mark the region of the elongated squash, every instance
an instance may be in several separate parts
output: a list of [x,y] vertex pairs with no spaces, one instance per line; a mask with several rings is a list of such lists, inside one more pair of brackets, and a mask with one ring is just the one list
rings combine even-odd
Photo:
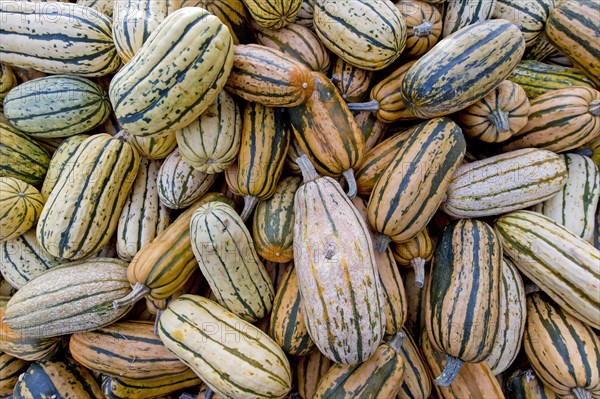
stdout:
[[517,369],[508,378],[506,384],[506,390],[509,398],[520,399],[559,399],[559,396],[545,385],[539,378],[531,368],[525,370]]
[[432,389],[426,363],[422,356],[420,348],[416,345],[411,335],[404,331],[406,338],[400,350],[400,354],[404,360],[405,368],[404,379],[398,391],[397,396],[398,399],[425,399],[429,398]]
[[[331,80],[339,90],[343,99],[349,103],[362,101],[367,94],[373,77],[373,72],[362,69],[351,64],[338,57],[334,64],[331,76]],[[327,71],[322,71],[323,73],[327,73]]]
[[517,211],[506,214],[497,219],[495,227],[502,242],[504,253],[510,257],[519,270],[570,314],[595,328],[600,328],[600,323],[597,317],[597,310],[600,305],[600,251],[548,217],[535,212],[525,211]]
[[319,382],[331,366],[332,364],[331,360],[322,354],[316,347],[314,350],[307,355],[297,357],[294,367],[296,377],[298,393],[302,399],[309,399],[313,398]]
[[254,0],[243,0],[254,20],[261,26],[270,29],[279,29],[284,27],[294,20],[302,5],[302,0],[270,0],[266,1]]
[[20,375],[26,370],[29,364],[26,360],[19,359],[5,353],[0,353],[0,397],[4,398],[9,396],[14,392],[14,387],[18,380]]
[[[302,301],[305,320],[310,336],[322,353],[337,363],[356,364],[366,360],[374,353],[383,337],[385,327],[384,298],[367,224],[335,180],[329,177],[319,177],[305,155],[298,160],[303,171],[304,183],[297,191],[295,197],[294,259]],[[362,295],[356,295],[356,287],[361,287]]]
[[491,19],[496,6],[496,0],[476,0],[472,1],[452,0],[448,0],[443,7],[443,26],[442,37],[446,37],[459,30],[479,22]]
[[405,58],[416,58],[424,54],[432,48],[437,42],[442,32],[442,17],[440,12],[435,6],[424,1],[414,0],[405,0],[396,4],[402,14],[407,26],[407,34],[406,45],[402,54]]
[[184,295],[170,303],[161,316],[159,323],[159,336],[168,348],[172,351],[186,364],[195,371],[214,392],[226,397],[234,397],[242,399],[270,398],[275,399],[285,397],[291,389],[291,372],[289,363],[284,353],[274,341],[261,331],[223,308],[214,302],[202,297],[193,295]]
[[170,398],[169,394],[174,393],[182,389],[197,386],[203,382],[193,371],[189,369],[182,373],[157,378],[138,380],[134,380],[120,377],[106,376],[102,377],[102,392],[105,398],[110,399],[151,399],[163,397]]
[[[416,274],[413,268],[409,268],[404,271],[403,276],[404,287],[406,296],[407,306],[407,317],[405,323],[405,329],[414,337],[419,337],[425,328],[425,299],[426,289],[419,288],[414,282],[416,279]],[[430,270],[426,267],[424,279],[426,285],[429,280]]]
[[433,245],[427,229],[426,227],[412,239],[401,243],[394,243],[390,246],[394,257],[398,264],[405,267],[409,266],[413,268],[415,273],[415,283],[417,287],[421,288],[424,286],[425,278],[425,263],[431,260],[433,255]]
[[1,177],[0,182],[0,243],[17,238],[26,232],[36,224],[44,206],[44,199],[35,187],[18,179],[10,177]]
[[50,161],[50,157],[47,151],[37,142],[24,133],[17,130],[5,121],[0,120],[0,177],[12,177],[33,185],[37,185],[43,181],[48,169]]
[[20,335],[7,326],[2,319],[5,313],[5,302],[0,307],[0,351],[13,357],[27,361],[34,361],[49,358],[55,355],[61,348],[59,337],[45,338],[31,338]]
[[173,132],[168,132],[160,135],[148,137],[131,135],[125,131],[120,131],[124,133],[124,137],[131,146],[135,148],[141,157],[145,157],[151,160],[162,159],[166,158],[177,146],[176,134]]
[[49,164],[47,172],[40,192],[46,201],[59,179],[59,176],[63,173],[70,173],[70,171],[75,165],[73,157],[77,152],[77,147],[91,136],[83,134],[65,138],[53,154]]
[[162,21],[131,60],[111,80],[109,92],[110,99],[121,128],[134,135],[143,136],[150,136],[177,130],[189,124],[207,109],[215,100],[230,73],[233,61],[233,42],[228,29],[217,17],[198,7],[186,7],[173,12]]
[[537,42],[544,33],[545,25],[555,4],[555,0],[536,0],[526,3],[521,2],[517,0],[497,0],[493,13],[493,17],[509,20],[519,27],[525,39],[526,46],[530,47]]
[[205,9],[220,19],[228,28],[232,37],[234,44],[256,43],[255,33],[250,25],[251,17],[247,9],[242,0],[182,0],[182,7],[200,7]]
[[364,148],[365,154],[381,142],[388,130],[388,124],[381,122],[370,112],[365,112],[357,111],[353,112],[354,118],[362,133],[365,141]]

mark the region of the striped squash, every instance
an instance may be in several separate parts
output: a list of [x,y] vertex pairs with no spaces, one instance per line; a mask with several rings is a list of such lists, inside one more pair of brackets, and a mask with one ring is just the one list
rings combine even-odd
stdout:
[[124,131],[121,131],[127,141],[138,153],[142,157],[148,158],[150,160],[164,159],[177,147],[176,132],[171,132],[161,135],[148,137],[136,136],[130,134]]
[[201,377],[204,382],[216,393],[225,397],[233,397],[241,399],[284,398],[291,389],[291,373],[290,366],[285,354],[277,344],[263,332],[208,299],[193,295],[184,295],[170,303],[161,316],[159,323],[159,336],[168,348]]
[[550,41],[544,31],[542,32],[532,45],[528,47],[525,54],[523,58],[524,60],[528,60],[543,61],[553,55],[558,51]]
[[247,103],[243,112],[243,118],[240,150],[238,155],[237,188],[240,194],[244,196],[245,203],[241,216],[244,221],[248,218],[256,206],[259,200],[266,200],[274,195],[284,164],[291,137],[289,126],[283,114],[283,110],[264,106],[257,103]]
[[231,206],[222,202],[214,201],[203,205],[196,210],[192,216],[190,223],[190,232],[191,246],[201,271],[207,281],[219,304],[242,319],[252,323],[268,315],[272,307],[274,295],[274,291],[272,283],[263,264],[256,253],[251,236],[242,219]]
[[574,0],[558,2],[548,18],[545,31],[550,42],[570,59],[598,86],[600,85],[600,64],[597,60],[600,56],[600,43],[597,38],[600,30],[600,22],[596,17],[598,10],[598,4],[593,0]]
[[12,330],[27,337],[36,338],[45,338],[92,330],[113,323],[125,314],[130,308],[113,309],[112,302],[129,294],[131,289],[126,278],[127,264],[120,260],[108,258],[93,258],[95,259],[70,263],[50,269],[29,282],[23,287],[9,300],[3,320]]
[[221,172],[235,161],[239,152],[242,132],[242,120],[238,106],[231,95],[222,89],[214,103],[210,105],[206,111],[190,124],[177,131],[176,140],[179,150],[185,161],[194,168],[203,173],[213,174]]
[[0,180],[0,191],[1,195],[0,200],[0,243],[17,238],[36,225],[44,206],[44,200],[38,190],[33,186],[20,180],[10,177],[2,177]]
[[[404,77],[401,92],[402,100],[409,111],[420,118],[431,118],[451,114],[473,104],[491,91],[508,76],[519,61],[525,50],[525,44],[523,36],[515,25],[508,21],[499,19],[480,22],[462,29],[441,41],[412,65]],[[471,6],[471,2],[455,0],[453,3]],[[490,5],[491,1],[480,0],[477,2]]]
[[506,390],[509,398],[516,399],[560,399],[560,397],[553,391],[546,386],[535,374],[533,370],[530,368],[525,370],[519,369],[515,370],[507,379],[506,384]]
[[431,49],[437,43],[442,31],[442,17],[440,12],[435,6],[424,1],[416,0],[404,0],[396,4],[400,11],[404,19],[407,26],[407,34],[406,45],[402,54],[403,58],[416,58],[421,56]]
[[9,177],[16,178],[30,184],[37,185],[43,181],[49,166],[50,161],[50,157],[47,151],[37,142],[24,133],[17,130],[7,123],[0,120],[0,177]]
[[288,174],[293,175],[301,175],[301,171],[299,167],[296,162],[297,158],[304,154],[297,141],[295,137],[292,135],[289,148],[286,157],[285,166],[285,170]]
[[554,6],[555,0],[536,0],[525,3],[517,0],[497,0],[493,13],[493,17],[508,20],[518,26],[523,34],[527,48],[530,47],[537,42],[544,33],[545,24]]
[[146,245],[150,243],[163,231],[170,225],[170,214],[168,209],[160,202],[157,181],[160,165],[160,161],[141,158],[137,176],[130,193],[124,205],[119,217],[116,233],[117,239],[117,253],[120,258],[129,261]]
[[234,44],[251,43],[256,42],[255,34],[250,25],[251,17],[242,0],[183,0],[182,7],[200,7],[205,9],[220,19],[228,28],[232,36]]
[[436,384],[442,387],[448,387],[454,380],[463,363],[478,363],[487,359],[492,353],[500,321],[500,307],[502,271],[502,252],[499,241],[492,227],[483,222],[472,219],[463,219],[451,223],[445,228],[436,248],[431,268],[430,280],[426,294],[426,318],[427,330],[432,345],[435,350],[446,354],[447,362],[443,372],[435,380]]
[[600,169],[600,137],[587,143],[581,148],[582,150],[586,151],[588,156],[589,156],[599,169]]
[[431,261],[433,254],[433,245],[427,229],[427,227],[410,240],[400,243],[393,243],[391,246],[392,253],[398,265],[405,267],[411,267],[414,269],[415,277],[415,283],[418,288],[422,288],[424,286],[425,278],[425,263]]
[[[18,83],[16,79],[15,75],[12,69],[8,64],[0,63],[0,103],[2,102],[11,89],[13,89]],[[0,104],[0,110],[3,106]]]
[[31,364],[16,384],[12,398],[19,399],[58,398],[96,399],[101,397],[102,393],[100,388],[91,373],[72,359],[68,357],[63,357],[50,360],[38,361]]
[[301,63],[312,70],[324,73],[328,72],[330,68],[330,59],[328,51],[320,41],[314,32],[304,26],[293,23],[289,23],[284,27],[274,30],[264,28],[254,22],[252,26],[256,32],[258,44],[278,50]]
[[364,140],[361,132],[345,102],[331,81],[324,74],[313,72],[315,89],[313,94],[306,103],[288,110],[289,115],[294,134],[303,153],[307,155],[319,173],[329,176],[338,176],[343,175],[348,185],[348,194],[351,198],[356,195],[356,187],[353,168],[357,167],[362,161],[364,154]]
[[527,295],[527,322],[524,340],[524,350],[531,365],[539,377],[549,388],[563,398],[572,395],[578,399],[583,398],[597,397],[600,393],[600,339],[594,332],[591,327],[570,316],[544,293],[539,292]]
[[[109,1],[99,0],[76,0],[77,4],[93,8],[98,11],[108,16],[113,16],[114,7],[113,3]],[[117,9],[117,13],[122,10]],[[66,1],[64,0],[58,0],[61,1]]]
[[491,19],[495,9],[497,0],[475,0],[471,1],[455,0],[448,0],[443,7],[443,25],[442,36],[444,38],[461,29],[479,22],[485,21]]
[[593,236],[594,221],[600,197],[600,172],[591,159],[585,156],[574,154],[560,154],[561,159],[565,162],[568,176],[566,183],[560,192],[545,201],[534,206],[532,210],[544,214],[590,243]]
[[183,287],[192,274],[197,268],[197,263],[191,246],[190,231],[190,221],[195,210],[207,203],[213,201],[223,201],[232,205],[232,202],[219,193],[208,193],[184,212],[164,230],[150,243],[137,252],[128,269],[128,280],[134,288],[132,294],[118,302],[114,306],[122,307],[132,304],[144,297],[154,301],[160,301],[161,308],[166,305],[165,300]]
[[225,87],[229,92],[238,96],[247,101],[254,102],[272,107],[293,107],[303,103],[311,96],[313,89],[313,79],[310,73],[310,69],[300,62],[278,50],[256,44],[234,45],[234,53],[233,66]]
[[5,304],[0,305],[0,332],[1,336],[0,343],[0,351],[13,357],[27,361],[34,361],[49,358],[55,355],[62,347],[59,338],[32,338],[23,336],[17,333],[10,328],[2,321],[5,311]]
[[600,251],[553,220],[536,212],[524,211],[516,211],[497,218],[495,227],[502,242],[504,253],[510,257],[519,270],[570,314],[595,328],[600,328],[600,323],[597,317],[597,310],[600,306],[600,273],[598,269],[600,262]]
[[[407,305],[407,317],[405,323],[405,329],[410,332],[413,337],[419,337],[421,333],[425,328],[425,297],[426,289],[419,288],[415,283],[416,279],[416,274],[413,268],[403,270],[403,279]],[[429,280],[430,270],[425,268],[424,279],[426,285]]]
[[432,388],[425,361],[418,346],[414,342],[412,337],[405,331],[406,338],[400,350],[400,354],[404,360],[405,368],[404,379],[398,391],[397,396],[398,399],[426,399],[430,397]]
[[[485,362],[474,364],[465,364],[460,370],[453,383],[447,387],[441,387],[440,385],[434,384],[437,395],[440,399],[490,398],[501,399],[505,398],[500,382],[495,377]],[[434,375],[439,374],[446,366],[447,361],[444,355],[438,352],[433,348],[429,337],[427,331],[423,331],[421,338],[421,349],[430,371]]]
[[33,228],[16,238],[5,241],[0,244],[0,271],[2,275],[11,285],[17,289],[21,288],[28,282],[50,268],[57,266],[59,262],[42,248],[37,241],[35,229]]
[[465,135],[475,138],[485,142],[494,143],[504,141],[516,134],[527,124],[530,106],[529,101],[524,90],[517,84],[508,80],[504,80],[493,90],[481,99],[458,113],[457,119]]
[[9,92],[4,101],[4,112],[8,121],[19,130],[37,138],[45,138],[66,137],[89,131],[101,125],[108,117],[111,112],[111,106],[106,93],[100,85],[88,79],[76,76],[54,75],[25,82]]
[[[117,12],[114,13],[114,18],[112,26],[112,34],[116,49],[124,63],[128,63],[140,49],[143,44],[158,27],[163,20],[171,13],[178,9],[181,4],[181,0],[166,0],[161,1],[145,0],[121,0],[116,4]],[[108,1],[102,1],[108,3]]]
[[330,0],[326,2],[316,1],[314,12],[314,29],[324,45],[330,50],[348,63],[367,70],[380,70],[392,64],[400,55],[405,47],[406,35],[406,26],[403,16],[395,5],[385,0]]
[[110,84],[109,96],[121,128],[136,136],[150,136],[177,130],[189,124],[201,114],[215,101],[229,74],[233,61],[233,42],[228,29],[217,17],[198,7],[187,7],[175,11],[166,17],[148,38],[136,54],[113,78]]
[[154,332],[154,323],[149,321],[125,321],[116,323],[90,332],[82,332],[71,335],[69,342],[69,350],[76,361],[87,368],[96,372],[117,377],[143,380],[184,373],[189,368],[167,349],[159,338]]
[[284,27],[294,20],[302,5],[302,0],[242,0],[247,7],[254,21],[255,21],[262,27],[270,29],[279,29]]
[[553,91],[575,86],[581,86],[594,88],[594,84],[578,69],[567,67],[548,64],[533,60],[523,60],[517,64],[507,79],[519,84],[525,91],[530,100]]
[[50,160],[46,175],[40,192],[46,201],[58,181],[60,176],[62,173],[69,174],[75,165],[73,156],[74,157],[80,144],[90,137],[89,135],[83,134],[69,137],[65,139],[54,152]]
[[519,209],[523,209],[552,197],[562,189],[567,180],[567,169],[563,160],[553,152],[532,148],[517,150],[461,165],[452,178],[441,208],[447,214],[456,217],[477,217],[501,214]]
[[496,376],[505,371],[515,360],[520,349],[525,327],[526,309],[525,289],[519,272],[515,265],[505,257],[502,264],[502,277],[499,310],[500,314],[498,332],[491,354],[485,361]]
[[137,152],[126,143],[107,134],[98,134],[90,137],[80,144],[72,158],[73,166],[69,173],[61,173],[56,184],[52,190],[40,216],[40,221],[37,226],[37,235],[39,243],[52,255],[60,258],[72,260],[85,258],[99,252],[102,247],[107,244],[117,227],[118,218],[112,216],[121,212],[138,171],[139,159]]
[[228,190],[235,196],[241,196],[241,193],[239,192],[237,176],[238,170],[238,166],[237,161],[229,166],[224,172],[225,178],[227,185]]
[[366,155],[370,150],[381,142],[388,131],[388,124],[381,122],[370,112],[365,112],[357,111],[353,112],[354,118],[362,133],[364,141],[364,151]]
[[314,31],[314,23],[313,25],[314,17],[314,6],[315,0],[303,0],[301,8],[298,13],[294,22],[298,24],[302,25]]
[[307,355],[296,357],[295,360],[294,370],[296,376],[297,388],[299,395],[302,399],[311,399],[313,398],[321,378],[322,378],[331,366],[332,362],[317,349],[315,349]]
[[462,161],[465,153],[465,141],[460,128],[448,118],[436,118],[418,125],[409,135],[391,161],[382,173],[374,186],[369,199],[368,210],[369,225],[377,234],[375,246],[378,251],[383,252],[387,247],[390,241],[401,242],[409,240],[422,231],[433,216],[442,201],[451,177]]
[[14,357],[5,353],[0,353],[0,397],[5,398],[11,396],[14,390],[14,387],[18,380],[20,375],[28,368],[29,364],[27,361]]
[[[38,3],[21,3],[1,2],[0,7],[0,17],[3,22],[1,35],[4,39],[0,44],[3,62],[19,67],[30,68],[52,74],[67,74],[90,77],[101,76],[116,72],[121,65],[121,61],[116,51],[111,32],[111,18],[89,7],[66,3],[54,4],[48,6]],[[56,40],[47,40],[53,36]]]
[[263,201],[259,203],[254,214],[252,226],[252,238],[258,255],[267,260],[280,263],[285,263],[293,260],[293,237],[294,215],[294,194],[301,185],[301,181],[300,177],[290,176],[281,180],[278,184],[274,194],[270,199]]
[[308,355],[313,350],[315,346],[309,335],[305,322],[302,308],[297,275],[295,269],[292,263],[287,269],[283,277],[281,285],[278,288],[274,299],[272,312],[270,318],[270,326],[268,332],[269,336],[287,353],[291,355],[298,356]]
[[556,152],[563,152],[580,146],[600,136],[600,92],[591,88],[577,86],[553,91],[535,98],[531,103],[530,111],[527,124],[502,147],[503,152],[523,148],[534,147],[541,148]]
[[156,176],[158,194],[161,204],[171,209],[178,209],[187,208],[203,196],[209,190],[216,178],[216,174],[207,174],[195,169],[189,164],[185,160],[177,148],[164,160]]
[[334,364],[321,379],[313,398],[317,399],[334,398],[367,397],[377,399],[383,399],[395,397],[404,378],[406,364],[400,353],[403,338],[396,336],[391,341],[382,343],[370,358],[360,364]]
[[[368,93],[373,76],[373,72],[355,66],[338,57],[334,63],[331,76],[331,80],[336,86],[344,100],[349,103],[362,101],[367,94]],[[327,73],[327,71],[322,71],[323,73]]]
[[157,378],[138,380],[109,376],[102,376],[102,389],[103,397],[109,399],[128,399],[175,398],[169,395],[183,389],[197,386],[203,382],[193,371],[189,369],[182,373]]
[[[380,281],[370,235],[367,225],[360,214],[336,181],[329,177],[319,177],[305,155],[299,158],[305,183],[295,193],[294,259],[302,301],[305,322],[312,340],[323,354],[337,363],[354,364],[363,362],[374,353],[382,340],[386,325],[384,309],[383,288]],[[359,288],[362,295],[355,294]]]

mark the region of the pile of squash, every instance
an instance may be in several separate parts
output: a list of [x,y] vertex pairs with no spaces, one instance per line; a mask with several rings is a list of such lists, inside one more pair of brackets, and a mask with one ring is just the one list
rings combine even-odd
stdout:
[[278,0],[83,0],[55,2],[0,0],[0,398],[150,399],[155,398],[321,399],[330,398],[564,398],[587,399],[600,397],[600,8],[596,0]]

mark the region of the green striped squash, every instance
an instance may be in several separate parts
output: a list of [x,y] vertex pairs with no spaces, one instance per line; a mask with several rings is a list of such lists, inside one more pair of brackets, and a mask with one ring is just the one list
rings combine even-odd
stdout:
[[368,206],[369,225],[377,234],[375,246],[378,251],[383,252],[387,247],[390,241],[401,242],[409,240],[425,228],[442,201],[451,177],[462,161],[465,153],[465,140],[459,127],[448,118],[436,118],[418,125],[407,138],[389,164],[381,174],[370,195]]
[[[373,72],[355,66],[338,57],[334,63],[330,79],[335,85],[341,94],[342,98],[349,103],[362,101],[368,93],[373,76]],[[328,73],[325,69],[322,73]]]
[[[353,112],[354,118],[362,133],[364,141],[364,152],[366,153],[382,141],[388,130],[388,124],[379,121],[373,113],[357,111],[358,112]],[[391,132],[390,135],[395,133]]]
[[531,148],[509,152],[461,165],[452,178],[441,208],[447,214],[456,217],[476,217],[497,215],[519,209],[523,209],[548,199],[560,191],[567,181],[567,169],[563,160],[557,155],[550,151]]
[[149,379],[184,373],[188,368],[177,357],[166,348],[160,339],[154,332],[154,323],[150,321],[126,321],[115,323],[105,327],[89,332],[76,333],[71,336],[69,342],[69,350],[76,361],[87,368],[98,373],[131,379]]
[[111,106],[106,93],[100,85],[88,79],[75,76],[55,75],[29,81],[22,84],[10,91],[4,100],[4,110],[5,116],[10,123],[19,130],[37,138],[45,138],[66,137],[89,131],[101,125],[108,117],[111,112]]
[[201,172],[211,174],[222,172],[236,160],[240,147],[242,132],[242,121],[239,108],[231,95],[222,89],[214,103],[210,105],[206,111],[190,124],[177,131],[176,138],[179,151],[187,163]]
[[273,196],[283,169],[287,152],[291,138],[289,125],[283,114],[283,110],[264,106],[257,103],[247,103],[243,111],[241,143],[238,159],[237,181],[239,193],[244,196],[244,208],[241,214],[242,219],[246,220],[254,209],[259,200],[266,200]]
[[0,191],[1,195],[0,200],[0,243],[17,238],[36,225],[44,206],[44,200],[38,190],[33,186],[20,180],[10,177],[2,177],[0,180]]
[[256,253],[251,236],[242,219],[230,205],[216,201],[207,203],[196,210],[192,216],[190,223],[190,232],[191,246],[202,273],[210,286],[220,305],[241,318],[249,322],[255,322],[269,314],[272,307],[274,294],[273,284],[263,264]]
[[18,237],[5,241],[0,244],[0,271],[2,275],[11,285],[17,289],[22,288],[25,284],[45,271],[60,264],[56,258],[47,253],[39,244],[37,240],[35,229],[33,228]]
[[50,161],[50,157],[47,151],[37,142],[24,133],[19,131],[4,121],[0,120],[0,177],[9,177],[16,178],[30,184],[36,185],[42,182],[47,172]]
[[367,397],[377,399],[394,398],[399,389],[404,377],[406,364],[400,353],[403,338],[396,336],[391,341],[382,343],[370,358],[360,364],[333,364],[321,379],[313,398],[317,399],[334,398]]
[[302,4],[302,0],[242,0],[247,7],[254,21],[255,21],[262,27],[270,29],[279,29],[284,27],[293,21],[300,10]]
[[40,192],[46,201],[58,181],[60,176],[62,173],[69,174],[75,165],[73,156],[74,157],[80,144],[91,136],[83,134],[65,138],[53,154],[50,160],[46,175]]
[[203,196],[211,187],[217,176],[214,174],[207,174],[195,169],[189,164],[185,160],[177,148],[164,160],[156,176],[158,194],[161,204],[171,209],[178,209],[187,208]]
[[316,348],[307,355],[295,357],[294,369],[295,373],[298,393],[302,399],[309,399],[313,398],[319,382],[331,366],[333,363]]
[[169,132],[157,136],[145,137],[132,135],[122,130],[124,137],[131,146],[136,149],[136,150],[141,157],[145,157],[151,160],[163,159],[167,157],[178,145],[175,132]]
[[555,0],[536,0],[525,3],[517,0],[497,0],[493,13],[493,17],[508,20],[518,26],[523,34],[527,48],[530,47],[537,42],[544,33],[545,24],[554,6]]
[[444,38],[461,29],[479,22],[485,21],[491,19],[495,9],[497,0],[476,0],[472,1],[454,0],[449,0],[443,4],[443,25],[442,36]]
[[131,60],[114,76],[110,84],[109,96],[121,128],[136,136],[150,136],[177,130],[189,124],[201,114],[215,101],[229,74],[233,61],[233,42],[228,29],[217,17],[198,7],[187,7],[178,10],[167,16],[154,31]]
[[[107,75],[118,70],[121,65],[121,61],[116,51],[111,32],[112,18],[89,7],[66,3],[54,4],[50,6],[39,3],[32,4],[3,2],[0,6],[0,17],[3,22],[3,32],[12,38],[8,40],[2,40],[0,47],[3,56],[2,61],[18,67],[29,68],[52,74],[67,74],[90,77]],[[47,40],[50,36],[55,40]]]
[[171,394],[186,388],[196,387],[203,382],[193,371],[189,369],[182,373],[157,378],[136,380],[119,377],[107,376],[103,376],[102,381],[102,392],[105,398],[110,399],[142,399],[157,398],[161,397],[166,398],[172,398],[175,396],[167,396]]
[[499,310],[500,314],[498,332],[491,354],[486,360],[492,372],[497,375],[505,371],[515,360],[520,349],[525,327],[526,309],[525,289],[519,272],[515,265],[508,259],[504,257],[502,265],[502,278]]
[[184,295],[170,303],[161,316],[158,327],[160,338],[171,351],[200,376],[203,381],[216,393],[225,397],[233,397],[241,399],[284,398],[291,389],[292,377],[289,363],[284,353],[278,345],[264,333],[214,302],[202,297],[193,295]]
[[[116,49],[124,63],[128,63],[140,49],[143,44],[158,27],[163,20],[171,13],[178,9],[181,5],[181,0],[166,0],[161,1],[145,0],[126,0],[117,2],[117,11],[114,15],[112,27],[112,33]],[[96,0],[97,2],[110,3],[110,1]]]
[[538,292],[527,295],[527,322],[524,340],[524,350],[531,365],[544,384],[561,397],[568,397],[572,395],[577,398],[584,398],[597,397],[600,393],[600,339],[589,326],[569,315],[550,298],[544,293]]
[[397,396],[398,399],[426,399],[430,397],[432,389],[427,367],[419,348],[415,343],[411,335],[404,330],[406,337],[400,350],[400,354],[404,360],[405,368],[404,379],[398,391]]
[[252,230],[252,238],[258,255],[267,260],[280,263],[285,263],[293,260],[293,238],[294,216],[294,195],[301,184],[301,178],[294,176],[290,176],[281,180],[278,184],[274,194],[270,199],[259,202],[253,217]]
[[160,161],[141,158],[137,176],[130,193],[124,205],[119,218],[116,232],[117,240],[116,250],[120,258],[129,261],[146,245],[150,243],[163,231],[170,225],[170,214],[168,209],[160,202],[157,181],[160,165]]
[[447,362],[443,372],[435,380],[436,384],[442,387],[448,387],[454,380],[463,363],[478,363],[487,359],[491,354],[496,340],[500,317],[500,308],[502,269],[502,252],[499,240],[491,226],[475,219],[463,219],[450,223],[444,230],[435,250],[426,295],[426,319],[427,331],[431,344],[436,351],[446,354]]
[[273,309],[271,313],[268,334],[285,352],[291,355],[298,356],[308,355],[313,350],[315,346],[309,335],[304,319],[304,316],[301,304],[301,299],[295,267],[291,263],[288,267],[283,277],[281,284],[278,288],[273,303]]
[[542,32],[533,44],[527,48],[526,52],[523,58],[524,60],[528,60],[543,61],[547,59],[557,53],[556,47],[549,41],[547,36],[543,30]]
[[100,398],[102,394],[101,389],[91,373],[72,359],[68,357],[63,357],[50,360],[38,361],[31,364],[16,384],[14,390],[13,399],[61,398],[93,399]]
[[107,134],[98,134],[90,137],[80,144],[72,158],[73,166],[69,173],[61,173],[56,184],[52,190],[40,216],[40,221],[37,226],[37,235],[39,243],[52,255],[60,258],[72,260],[85,258],[98,252],[107,244],[117,227],[118,219],[114,214],[120,214],[133,184],[139,167],[139,157],[136,151],[125,142],[114,138]]
[[353,65],[368,70],[380,70],[392,64],[400,55],[405,47],[406,35],[406,25],[403,17],[396,5],[384,0],[330,0],[326,2],[316,1],[314,9],[314,25],[316,33],[327,48],[341,58]]
[[29,364],[27,361],[14,357],[5,353],[0,353],[0,397],[5,398],[11,396],[14,390],[14,387],[18,380],[20,375],[28,368]]
[[594,84],[578,69],[567,67],[547,64],[539,61],[531,60],[523,60],[517,64],[507,79],[520,85],[525,91],[530,100],[553,91],[575,86],[581,86],[593,88]]
[[597,60],[600,56],[600,43],[598,39],[598,32],[600,28],[600,22],[596,17],[598,10],[598,4],[593,0],[558,1],[556,6],[552,11],[547,21],[545,31],[551,43],[571,60],[598,86],[600,85],[600,64]]
[[[85,6],[93,8],[99,12],[112,17],[114,10],[113,3],[109,1],[101,0],[76,0],[76,3],[79,5]],[[118,9],[119,5],[117,5],[117,12],[121,11],[123,10]],[[66,1],[64,0],[58,0],[61,1]]]
[[[305,322],[312,340],[323,354],[337,363],[354,364],[363,362],[375,352],[384,335],[386,324],[384,309],[383,288],[379,279],[376,261],[368,227],[361,215],[336,181],[329,177],[319,177],[305,155],[299,158],[305,183],[295,193],[294,259],[302,301]],[[361,295],[356,294],[360,289]]]
[[[12,69],[8,64],[0,63],[0,102],[1,103],[9,92],[12,89],[18,84],[14,73]],[[1,104],[0,105],[0,109],[2,108]]]
[[600,197],[600,173],[597,167],[589,157],[575,154],[560,154],[561,159],[565,162],[568,176],[566,183],[560,192],[541,203],[534,206],[532,210],[544,214],[590,243],[593,236],[594,221]]
[[600,306],[600,277],[598,271],[598,265],[600,261],[600,251],[573,233],[544,215],[528,211],[516,211],[497,218],[495,227],[502,242],[504,253],[510,257],[519,270],[570,314],[596,328],[600,327],[596,311]]
[[200,7],[205,9],[220,19],[228,28],[232,37],[234,44],[248,43],[252,43],[256,42],[255,34],[250,25],[251,16],[244,4],[242,0],[183,0],[182,7]]
[[543,383],[531,368],[525,369],[527,370],[517,369],[506,379],[506,385],[507,397],[511,399],[559,399],[559,396],[545,385]]
[[[471,105],[486,95],[508,76],[519,61],[525,51],[525,43],[522,35],[517,27],[509,21],[500,19],[480,22],[461,29],[454,34],[442,40],[427,53],[413,64],[403,78],[401,92],[402,100],[409,111],[420,118],[431,118],[450,114]],[[473,4],[457,0],[453,3]],[[477,2],[490,4],[490,1],[481,0]]]
[[130,308],[114,309],[112,302],[125,296],[132,291],[127,278],[127,263],[120,260],[108,258],[94,258],[94,259],[65,264],[48,270],[25,285],[9,300],[4,317],[5,324],[16,332],[26,337],[45,338],[92,330],[113,323],[125,314]]
[[398,265],[405,267],[410,267],[414,270],[415,278],[415,283],[418,288],[422,288],[424,286],[425,278],[425,263],[431,260],[433,255],[433,246],[427,227],[410,240],[400,243],[392,243],[391,247],[393,255]]
[[442,31],[442,16],[437,7],[424,1],[414,0],[405,0],[396,4],[402,14],[407,26],[407,33],[406,46],[402,54],[403,58],[416,58],[421,56],[431,49],[437,43]]

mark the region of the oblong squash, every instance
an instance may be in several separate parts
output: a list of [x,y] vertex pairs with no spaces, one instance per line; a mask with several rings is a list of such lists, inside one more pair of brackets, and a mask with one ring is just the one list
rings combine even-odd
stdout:
[[544,33],[545,25],[555,4],[555,0],[536,0],[525,3],[517,0],[497,0],[493,13],[493,17],[509,20],[519,27],[523,35],[527,47],[530,47],[537,42]]
[[155,378],[138,380],[109,376],[102,376],[102,392],[105,398],[110,399],[146,399],[163,397],[170,398],[168,395],[186,388],[197,386],[203,382],[192,370],[188,369],[187,371],[178,374]]
[[446,37],[459,30],[479,22],[491,19],[496,6],[496,0],[477,0],[471,1],[453,0],[449,0],[443,4],[443,27],[442,36]]
[[14,387],[18,380],[20,375],[26,370],[29,365],[27,361],[20,359],[14,357],[5,353],[0,353],[0,397],[7,397],[13,394]]
[[24,133],[19,131],[4,121],[0,119],[0,177],[12,177],[33,185],[37,185],[43,181],[48,169],[50,161],[50,157],[47,151],[37,142]]
[[40,192],[46,201],[55,186],[59,179],[59,176],[63,173],[70,173],[70,171],[74,166],[73,158],[80,144],[91,136],[83,134],[69,137],[64,140],[54,152],[50,161],[45,179]]
[[251,43],[256,43],[255,33],[250,25],[251,18],[250,14],[242,0],[182,0],[182,7],[200,7],[205,9],[220,19],[228,28],[232,37],[234,44]]
[[398,399],[426,399],[430,396],[432,388],[430,379],[428,374],[427,365],[424,360],[420,349],[415,343],[411,335],[404,331],[406,338],[400,350],[400,354],[404,360],[405,368],[404,379],[398,391],[397,396]]
[[296,357],[296,361],[294,365],[294,369],[296,377],[298,392],[301,398],[306,399],[313,398],[319,382],[322,377],[328,370],[332,364],[331,360],[322,354],[316,347],[314,350],[307,355]]
[[40,193],[34,186],[12,177],[0,177],[0,243],[19,237],[33,227],[37,222],[44,206],[44,199]]

